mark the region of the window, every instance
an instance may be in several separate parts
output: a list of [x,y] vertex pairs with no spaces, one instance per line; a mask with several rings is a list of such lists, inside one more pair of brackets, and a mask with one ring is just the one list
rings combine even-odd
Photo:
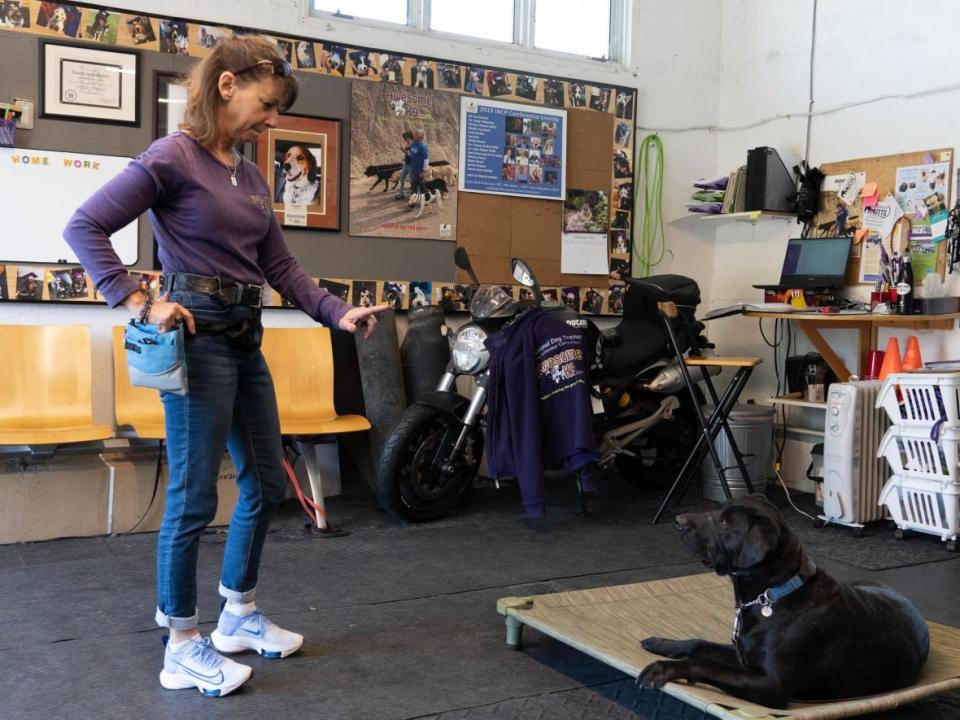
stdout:
[[408,0],[313,0],[313,10],[349,16],[401,24],[408,24]]
[[508,43],[514,42],[514,17],[515,7],[514,0],[484,0],[481,8],[464,3],[463,0],[430,0],[429,7],[430,13],[429,28],[436,31],[453,33]]
[[534,47],[571,53],[594,58],[609,59],[610,53],[611,0],[593,0],[588,5],[579,0],[540,0],[534,4]]
[[594,59],[612,60],[628,64],[627,52],[632,0],[593,0],[588,3],[581,0],[482,0],[478,4],[461,0],[311,0],[312,14],[348,16],[363,24],[363,20],[393,23],[422,33],[439,32],[502,43],[529,50],[537,49],[572,54]]

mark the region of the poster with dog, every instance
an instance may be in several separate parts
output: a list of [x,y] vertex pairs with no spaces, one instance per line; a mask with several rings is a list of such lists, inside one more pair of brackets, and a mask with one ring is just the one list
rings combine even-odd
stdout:
[[89,300],[89,286],[86,275],[81,266],[46,270],[46,281],[48,289],[48,297],[52,300],[58,301],[77,300]]
[[412,310],[432,304],[432,281],[412,281],[410,285],[410,290],[409,309]]
[[22,266],[18,266],[16,270],[16,300],[36,300],[38,301],[43,299],[43,277],[44,269],[40,267]]
[[381,82],[366,83],[356,82],[352,91],[350,179],[350,234],[354,236],[432,239],[454,241],[456,237],[459,128],[459,101],[454,94]]
[[257,163],[267,180],[271,195],[272,208],[280,225],[333,230],[339,230],[339,199],[340,121],[336,120],[292,115],[281,115],[276,127],[268,129],[257,142]]
[[26,29],[30,27],[30,10],[29,6],[20,0],[4,0],[0,6],[0,27],[7,29]]
[[407,308],[407,300],[409,293],[409,283],[405,281],[385,281],[379,284],[380,289],[378,293],[379,303],[384,303],[394,310],[401,310]]
[[465,191],[564,200],[565,196],[564,161],[566,149],[566,111],[470,97],[462,97],[460,110],[461,138],[459,164],[462,170],[459,189]]
[[125,16],[125,23],[127,30],[125,42],[137,46],[155,42],[157,38],[153,26],[152,20],[149,16],[139,15],[134,15],[130,16]]
[[40,2],[36,23],[37,27],[43,27],[53,33],[73,38],[77,38],[80,29],[81,11],[73,4],[46,2]]
[[112,45],[117,44],[120,22],[120,14],[101,9],[96,10],[86,10],[86,18],[83,24],[84,28],[83,37],[88,40],[105,44]]

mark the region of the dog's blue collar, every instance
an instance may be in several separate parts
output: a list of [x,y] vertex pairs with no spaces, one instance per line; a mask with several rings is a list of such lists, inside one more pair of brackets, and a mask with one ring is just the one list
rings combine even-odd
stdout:
[[[744,608],[756,605],[760,605],[765,608],[769,608],[773,603],[782,599],[798,589],[804,585],[806,581],[799,572],[783,583],[772,588],[768,588],[754,600],[740,605],[738,610]],[[807,579],[812,578],[816,573],[817,569],[815,563],[812,559],[807,558],[806,563],[808,572]]]

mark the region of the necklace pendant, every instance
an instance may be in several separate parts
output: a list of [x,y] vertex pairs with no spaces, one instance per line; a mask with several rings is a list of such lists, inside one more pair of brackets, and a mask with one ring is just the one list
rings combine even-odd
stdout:
[[235,176],[231,176],[231,184],[235,187],[239,186],[238,185],[237,180]]
[[761,608],[761,615],[768,618],[772,616],[773,610],[771,606],[766,605]]

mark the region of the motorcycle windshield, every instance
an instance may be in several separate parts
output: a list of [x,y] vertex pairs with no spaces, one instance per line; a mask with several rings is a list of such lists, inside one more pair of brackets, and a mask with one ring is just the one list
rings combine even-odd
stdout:
[[500,316],[515,314],[516,301],[502,287],[494,285],[486,285],[480,287],[474,295],[470,305],[470,314],[477,319],[483,319]]

